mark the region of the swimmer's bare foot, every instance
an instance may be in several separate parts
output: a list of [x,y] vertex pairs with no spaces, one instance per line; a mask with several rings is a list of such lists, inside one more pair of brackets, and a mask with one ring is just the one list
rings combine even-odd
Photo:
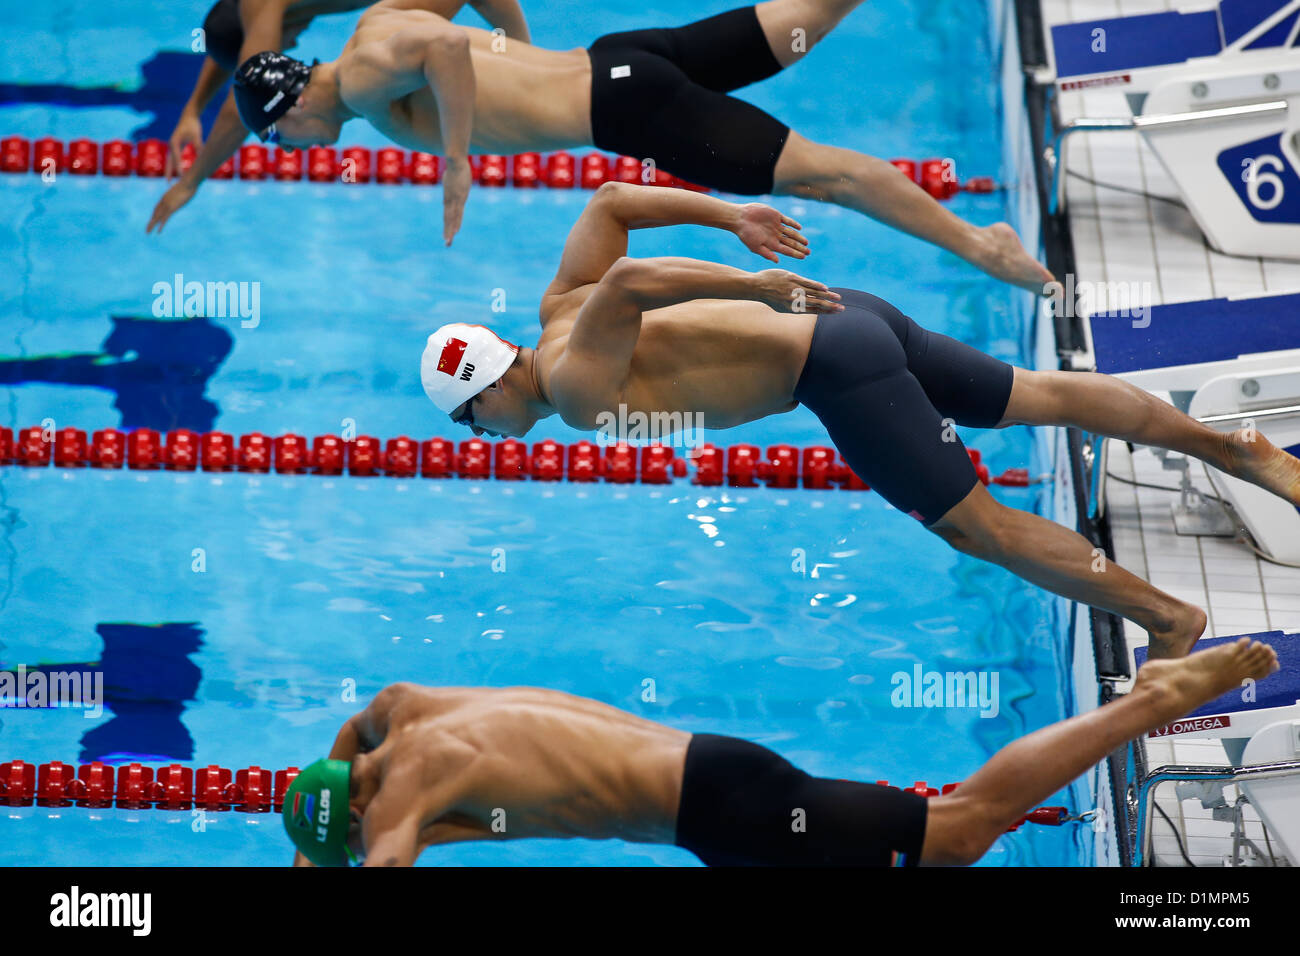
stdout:
[[1300,460],[1274,445],[1255,429],[1243,429],[1223,436],[1225,448],[1222,460],[1210,462],[1227,473],[1265,489],[1300,507]]
[[970,261],[989,275],[1041,295],[1049,293],[1049,284],[1056,281],[1051,272],[1026,251],[1014,229],[1008,223],[998,223],[979,230],[979,247]]
[[1149,627],[1150,642],[1148,649],[1149,659],[1168,658],[1180,658],[1186,656],[1205,631],[1208,621],[1205,612],[1194,605],[1177,602],[1169,615],[1159,627]]
[[1160,724],[1176,720],[1213,699],[1238,687],[1248,678],[1260,680],[1278,669],[1276,653],[1267,645],[1244,637],[1237,641],[1194,653],[1178,660],[1150,660],[1139,669],[1133,692],[1150,697]]

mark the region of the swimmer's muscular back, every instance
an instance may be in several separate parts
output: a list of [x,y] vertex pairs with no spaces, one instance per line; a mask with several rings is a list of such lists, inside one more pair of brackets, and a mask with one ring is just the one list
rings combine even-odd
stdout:
[[[517,40],[508,40],[478,28],[456,26],[468,39],[476,86],[471,150],[477,152],[510,154],[530,150],[555,149],[589,144],[591,140],[590,118],[590,63],[585,50],[557,51],[545,50]],[[447,21],[427,11],[378,6],[363,15],[337,62],[342,101],[392,139],[405,147],[436,153],[443,152],[436,97],[427,84],[394,99],[378,103],[368,102],[364,96],[349,95],[360,87],[374,85],[373,72],[390,70],[381,46],[398,32],[428,30],[433,24],[446,25]]]
[[[417,847],[466,840],[547,837],[619,838],[647,842],[672,842],[688,734],[637,717],[604,704],[558,692],[532,688],[429,688],[400,683],[384,690],[368,709],[346,724],[333,753],[347,758],[351,734],[362,753],[354,757],[355,807],[365,813],[367,804],[397,806],[418,817]],[[367,816],[365,833],[368,851],[383,839]]]
[[[701,416],[703,428],[728,428],[796,408],[793,393],[810,346],[815,316],[782,314],[759,302],[699,299],[644,312],[625,383],[595,403],[596,410],[616,413],[621,403],[629,413],[681,412]],[[548,394],[552,392],[549,373],[563,355],[569,334],[583,305],[595,288],[594,284],[555,298],[543,312],[543,331],[539,343],[539,375]],[[597,428],[600,422],[574,420],[562,411],[566,422],[574,427]]]

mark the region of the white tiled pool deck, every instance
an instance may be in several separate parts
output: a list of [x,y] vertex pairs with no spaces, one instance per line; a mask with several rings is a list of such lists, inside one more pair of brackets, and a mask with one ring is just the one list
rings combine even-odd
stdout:
[[[1153,305],[1229,296],[1300,291],[1300,262],[1227,256],[1210,249],[1188,211],[1180,205],[1102,187],[1071,177],[1067,194],[1078,280],[1101,283],[1146,283]],[[1107,480],[1107,507],[1118,562],[1163,590],[1205,608],[1210,619],[1207,636],[1226,636],[1274,629],[1300,631],[1300,570],[1261,561],[1244,543],[1232,539],[1178,536],[1170,510],[1178,494]],[[1069,168],[1090,179],[1159,196],[1177,197],[1177,189],[1158,159],[1136,132],[1077,133],[1069,152]],[[1215,820],[1196,798],[1176,799],[1173,783],[1157,789],[1157,801],[1180,831],[1192,861],[1199,866],[1220,866],[1232,854],[1231,823]],[[1209,0],[1188,3],[1163,0],[1041,0],[1046,24],[1209,7]],[[1176,743],[1166,740],[1146,741],[1148,767],[1173,764],[1228,765],[1227,755],[1219,741],[1180,737]],[[1120,87],[1061,93],[1058,116],[1062,123],[1081,117],[1127,117],[1131,111]],[[1130,480],[1176,488],[1180,475],[1164,469],[1151,450],[1140,448],[1131,456],[1123,443],[1111,441],[1108,472]],[[1168,823],[1157,815],[1152,824],[1156,865],[1185,865]],[[1246,807],[1247,836],[1266,848],[1258,817]],[[1145,631],[1125,622],[1128,651],[1147,642]],[[1203,469],[1193,461],[1191,474],[1196,488],[1211,494]],[[1236,798],[1235,787],[1226,789],[1229,804]]]

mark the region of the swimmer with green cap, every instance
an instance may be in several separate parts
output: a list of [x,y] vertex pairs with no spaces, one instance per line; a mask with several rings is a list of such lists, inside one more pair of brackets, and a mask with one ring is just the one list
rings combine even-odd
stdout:
[[300,853],[316,866],[343,866],[350,859],[353,863],[360,862],[347,841],[352,821],[349,807],[351,764],[346,761],[323,758],[303,769],[292,783],[286,794],[282,814],[286,830]]
[[[398,683],[382,690],[367,708],[344,723],[330,754],[301,772],[287,792],[282,819],[299,853],[295,865],[411,865],[428,846],[462,841],[537,838],[615,839],[680,846],[710,865],[964,865],[976,862],[1010,826],[1120,746],[1240,687],[1245,679],[1263,680],[1279,668],[1275,651],[1265,643],[1227,639],[1177,660],[1150,660],[1140,669],[1132,690],[1118,700],[1012,741],[950,793],[928,799],[892,787],[811,776],[765,747],[733,737],[683,732],[590,699],[538,688],[428,688]],[[792,828],[795,811],[806,826]]]

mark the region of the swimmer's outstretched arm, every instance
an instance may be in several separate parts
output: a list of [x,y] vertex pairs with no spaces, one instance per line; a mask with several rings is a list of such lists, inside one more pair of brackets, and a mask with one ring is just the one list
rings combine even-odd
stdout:
[[[198,147],[194,162],[167,191],[157,204],[146,227],[146,232],[161,231],[170,217],[192,198],[201,184],[238,150],[248,134],[239,116],[232,91],[228,92],[206,141],[202,140],[199,116],[215,89],[199,102],[196,97],[201,91],[197,86],[171,138],[166,172],[168,177],[180,172],[181,151],[186,143],[192,142]],[[244,36],[240,51],[240,62],[264,50],[280,51],[283,43],[283,19],[291,0],[240,0],[239,13]],[[227,74],[208,57],[198,84],[211,83],[217,74],[223,83]],[[217,73],[209,74],[208,66]]]
[[460,226],[472,176],[468,159],[476,86],[467,33],[442,17],[432,13],[377,42],[363,44],[338,62],[339,94],[345,106],[362,115],[387,115],[394,101],[427,85],[436,99],[446,166],[443,180],[444,240],[449,245]]
[[629,230],[685,224],[713,227],[734,233],[750,250],[776,263],[779,254],[803,260],[810,252],[798,222],[761,203],[733,204],[714,197],[686,190],[608,182],[598,188],[569,234],[557,273],[543,297],[543,313],[546,309],[546,297],[560,295],[601,281],[612,265],[627,253]]
[[169,147],[164,173],[169,180],[179,174],[183,148],[191,144],[199,151],[203,145],[201,115],[229,77],[229,73],[210,56],[205,56],[200,72],[190,96],[183,108],[168,142]]

